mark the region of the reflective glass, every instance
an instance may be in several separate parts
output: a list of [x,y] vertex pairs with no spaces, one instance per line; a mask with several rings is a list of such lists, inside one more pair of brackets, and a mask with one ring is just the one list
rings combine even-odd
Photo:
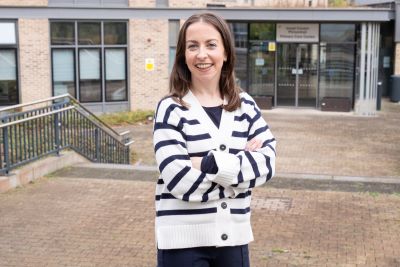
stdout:
[[75,33],[74,22],[52,22],[51,25],[51,44],[54,45],[73,45],[75,42]]
[[78,36],[79,44],[82,45],[97,45],[101,44],[101,30],[100,23],[98,22],[79,22],[78,25]]
[[106,49],[105,54],[105,58],[106,84],[106,101],[127,101],[126,72],[126,53],[125,49]]
[[346,97],[352,99],[354,83],[355,45],[351,44],[328,44],[320,47],[320,100],[324,97]]
[[169,73],[171,73],[175,60],[176,52],[176,47],[170,47],[169,50]]
[[80,84],[80,102],[98,102],[102,101],[101,93],[100,58],[100,49],[79,49],[79,62]]
[[275,28],[275,24],[271,23],[250,23],[250,40],[275,40],[276,38]]
[[237,83],[240,87],[246,90],[248,89],[247,69],[248,63],[247,65],[248,42],[248,23],[229,23],[230,29],[232,33],[234,40],[236,57],[235,72]]
[[342,42],[354,42],[355,40],[355,24],[321,24],[321,42],[333,42],[337,43]]
[[10,22],[1,22],[0,25],[0,44],[16,44],[15,24],[16,23]]
[[0,49],[0,105],[8,105],[17,104],[18,100],[18,93],[16,75],[17,68],[16,67],[16,49]]
[[70,49],[53,49],[52,53],[53,57],[53,80],[54,96],[68,93],[74,97],[75,97],[75,80],[74,57],[74,50]]
[[126,26],[127,26],[125,22],[105,22],[104,25],[104,43],[107,45],[113,45],[126,44],[127,42],[127,33]]
[[178,36],[180,28],[180,24],[179,20],[170,20],[169,23],[169,46],[174,46],[176,47],[178,39]]

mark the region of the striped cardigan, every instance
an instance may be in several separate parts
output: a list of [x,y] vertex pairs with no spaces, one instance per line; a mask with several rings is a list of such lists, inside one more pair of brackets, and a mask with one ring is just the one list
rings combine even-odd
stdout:
[[[214,124],[191,91],[182,99],[189,104],[189,108],[184,107],[174,101],[171,97],[162,99],[158,105],[155,118],[153,137],[155,153],[160,173],[156,188],[156,220],[155,224],[158,249],[169,249],[208,246],[232,246],[246,244],[253,240],[253,236],[250,223],[250,212],[251,192],[252,188],[263,184],[273,176],[275,171],[275,148],[276,142],[253,99],[246,93],[241,93],[241,107],[233,112],[223,110],[219,129]],[[218,169],[218,174],[208,174],[192,167],[190,157],[201,157],[209,154],[213,153]],[[244,151],[246,143],[255,137],[263,141],[262,148],[254,152]]]

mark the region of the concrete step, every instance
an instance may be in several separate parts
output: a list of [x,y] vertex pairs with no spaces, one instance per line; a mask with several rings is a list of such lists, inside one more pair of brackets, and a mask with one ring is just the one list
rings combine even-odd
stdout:
[[[273,178],[264,186],[284,189],[301,190],[334,191],[351,192],[363,192],[400,193],[400,179],[390,178],[382,178],[364,177],[337,177],[325,175],[288,174],[287,174],[278,174]],[[123,180],[142,181],[155,182],[159,175],[159,173],[156,166],[139,166],[125,165],[107,164],[83,163],[58,171],[52,175],[59,177],[76,178],[110,179]]]

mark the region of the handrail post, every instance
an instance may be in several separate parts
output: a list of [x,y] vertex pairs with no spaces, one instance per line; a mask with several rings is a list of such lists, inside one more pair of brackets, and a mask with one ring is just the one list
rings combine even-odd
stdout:
[[96,159],[95,157],[96,162],[99,162],[100,156],[100,146],[99,129],[97,128],[95,128],[95,147]]
[[[60,154],[60,126],[59,117],[59,113],[55,113],[54,116],[54,121],[55,137],[56,155],[59,156]],[[58,107],[54,108],[57,109],[57,108]]]
[[[3,142],[4,152],[4,158],[6,165],[5,172],[7,175],[10,169],[10,165],[9,148],[8,127],[4,127],[2,130],[3,130]],[[4,121],[3,122],[4,124]]]

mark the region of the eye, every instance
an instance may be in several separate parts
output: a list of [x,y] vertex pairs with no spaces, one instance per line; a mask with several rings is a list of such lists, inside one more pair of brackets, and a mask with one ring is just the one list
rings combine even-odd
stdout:
[[197,45],[195,44],[189,44],[187,47],[187,49],[191,50],[195,50],[197,47]]
[[217,46],[217,44],[215,43],[210,43],[209,42],[208,47],[212,48],[216,48]]

